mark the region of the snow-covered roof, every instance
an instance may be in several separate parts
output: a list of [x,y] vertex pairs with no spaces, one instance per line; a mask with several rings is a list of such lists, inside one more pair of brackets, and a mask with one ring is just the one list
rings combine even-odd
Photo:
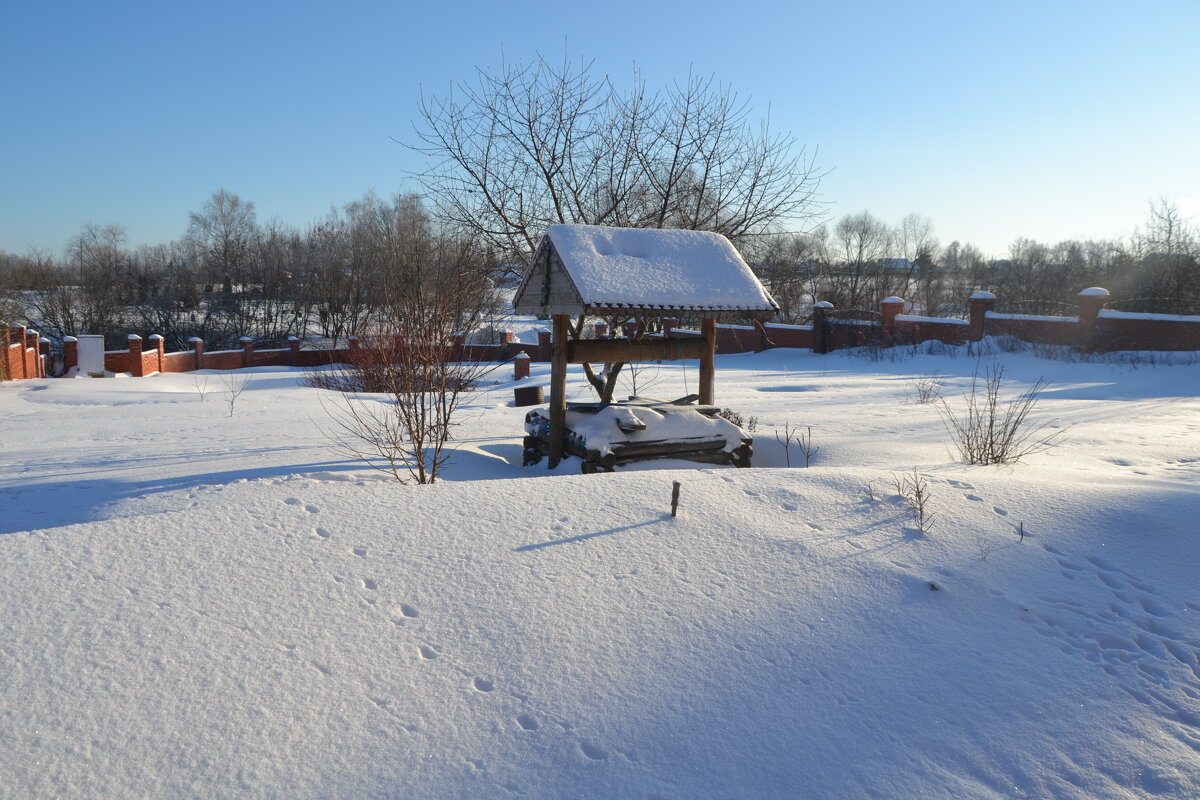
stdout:
[[[524,313],[581,313],[586,310],[618,308],[718,312],[774,312],[779,307],[729,241],[719,234],[701,231],[623,228],[582,225],[556,225],[548,228],[534,265],[514,297],[514,309]],[[568,281],[561,281],[553,255],[557,257]],[[554,286],[556,279],[570,287]]]

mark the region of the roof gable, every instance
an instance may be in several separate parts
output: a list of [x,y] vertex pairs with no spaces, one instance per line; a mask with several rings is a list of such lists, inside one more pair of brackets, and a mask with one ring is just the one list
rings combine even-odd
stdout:
[[[518,291],[514,303],[516,311],[542,313],[581,313],[587,309],[618,308],[726,312],[774,312],[778,307],[727,238],[712,232],[666,229],[637,229],[582,225],[556,225],[548,228],[533,267]],[[552,286],[559,266],[572,291],[548,291],[547,275]],[[570,295],[577,308],[561,308]]]

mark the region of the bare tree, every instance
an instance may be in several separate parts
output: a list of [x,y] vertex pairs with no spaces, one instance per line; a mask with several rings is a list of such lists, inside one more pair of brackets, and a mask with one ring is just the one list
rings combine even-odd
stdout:
[[[534,64],[502,64],[498,71],[478,69],[475,83],[457,83],[446,97],[422,97],[416,149],[431,158],[432,166],[419,176],[442,218],[478,237],[503,263],[528,268],[544,230],[552,224],[577,223],[630,227],[703,229],[722,233],[735,243],[769,231],[783,220],[809,217],[819,179],[811,159],[790,135],[773,134],[766,119],[753,125],[748,104],[714,79],[694,76],[655,93],[636,74],[629,92],[619,92],[607,78],[594,78],[587,63],[574,66],[566,58],[558,67],[540,56]],[[598,372],[588,363],[583,370],[602,400],[609,400],[623,364],[611,363]],[[653,320],[638,319],[642,330],[649,330]],[[607,319],[614,330],[624,319]],[[581,318],[576,324],[575,336],[587,321]]]
[[404,263],[402,276],[371,333],[361,338],[350,363],[311,375],[313,385],[342,391],[339,399],[326,406],[334,425],[326,432],[341,452],[384,472],[403,483],[434,483],[450,456],[449,444],[456,414],[491,365],[463,343],[494,303],[492,285],[477,267],[480,251],[466,238],[442,234],[411,245],[420,255]]
[[123,322],[132,299],[130,257],[125,247],[125,230],[117,225],[102,226],[87,224],[69,244],[67,261],[59,262],[44,253],[33,254],[31,268],[30,316],[44,331],[58,337],[83,333],[98,333],[107,336],[109,346],[121,346],[117,332]]
[[419,176],[443,217],[478,235],[504,262],[527,266],[547,225],[577,223],[640,227],[705,229],[723,233],[736,243],[784,220],[809,217],[819,179],[811,160],[790,135],[772,134],[766,121],[752,125],[748,104],[712,78],[693,77],[655,93],[636,74],[629,92],[619,92],[607,78],[594,78],[588,64],[555,66],[542,57],[532,64],[502,64],[498,72],[479,68],[475,83],[457,83],[446,97],[423,97],[419,107],[421,122],[416,149],[431,157],[433,165]]

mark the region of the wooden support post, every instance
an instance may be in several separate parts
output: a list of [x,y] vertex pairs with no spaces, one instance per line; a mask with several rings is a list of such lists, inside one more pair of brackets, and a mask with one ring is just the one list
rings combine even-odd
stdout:
[[716,319],[703,319],[701,325],[701,331],[705,344],[705,349],[700,359],[699,378],[699,404],[704,405],[712,405],[714,401],[716,335]]
[[555,314],[552,318],[551,369],[551,388],[549,408],[550,422],[549,469],[555,469],[562,460],[565,430],[567,354],[567,341],[569,322],[567,315]]

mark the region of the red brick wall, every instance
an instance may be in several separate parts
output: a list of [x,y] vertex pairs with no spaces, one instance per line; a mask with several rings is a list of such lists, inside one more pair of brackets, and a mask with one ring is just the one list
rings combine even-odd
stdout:
[[167,353],[163,353],[160,371],[166,373],[176,373],[192,371],[195,369],[196,361],[195,355],[193,351],[179,351],[181,352]]
[[932,321],[925,319],[907,319],[900,316],[896,318],[893,333],[893,342],[897,345],[912,344],[934,340],[950,345],[965,344],[969,339],[970,325],[965,320],[961,323]]
[[766,323],[763,327],[767,340],[767,347],[797,348],[810,349],[814,348],[813,326],[781,325]]
[[1017,319],[990,313],[986,316],[984,330],[985,334],[991,336],[1006,335],[1013,336],[1023,341],[1062,345],[1071,345],[1079,342],[1081,333],[1076,318],[1065,317],[1058,320],[1041,319],[1033,317]]
[[1129,314],[1108,310],[1100,312],[1091,346],[1093,349],[1105,351],[1124,350],[1159,350],[1163,351],[1200,350],[1200,317],[1182,317],[1175,319],[1147,319],[1145,315]]

